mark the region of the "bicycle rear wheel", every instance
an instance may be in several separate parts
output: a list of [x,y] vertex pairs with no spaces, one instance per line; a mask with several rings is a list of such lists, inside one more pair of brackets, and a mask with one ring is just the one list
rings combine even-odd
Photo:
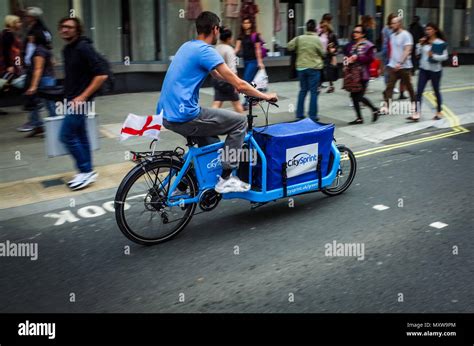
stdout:
[[340,194],[347,190],[353,181],[356,173],[357,165],[355,156],[352,151],[348,148],[344,146],[338,146],[339,151],[341,155],[341,158],[336,176],[332,185],[327,187],[321,191],[328,196],[335,196]]
[[[115,209],[116,221],[123,234],[133,242],[143,245],[152,245],[164,242],[171,239],[184,229],[191,219],[196,207],[196,203],[170,207],[166,204],[169,188],[175,180],[182,167],[181,162],[167,159],[163,159],[135,167],[124,179],[118,189],[115,200]],[[197,183],[193,175],[188,171],[184,176],[179,184],[180,189],[175,190],[173,198],[177,200],[196,196],[198,191]]]

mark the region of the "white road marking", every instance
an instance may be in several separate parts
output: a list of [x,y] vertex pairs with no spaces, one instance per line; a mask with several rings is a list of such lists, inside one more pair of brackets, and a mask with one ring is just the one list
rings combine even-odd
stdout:
[[379,211],[382,211],[390,208],[390,207],[383,205],[374,205],[372,208]]
[[437,222],[431,223],[429,226],[434,228],[441,229],[449,225],[438,221]]

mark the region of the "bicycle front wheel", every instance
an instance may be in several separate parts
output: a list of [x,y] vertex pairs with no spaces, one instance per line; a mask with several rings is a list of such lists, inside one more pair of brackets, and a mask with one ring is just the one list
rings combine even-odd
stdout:
[[[191,219],[196,207],[195,203],[169,207],[166,202],[168,198],[168,190],[175,181],[183,165],[178,161],[163,159],[135,167],[124,179],[118,189],[115,200],[115,209],[116,221],[123,234],[133,242],[143,245],[152,245],[164,242],[171,239],[184,229]],[[189,198],[196,196],[198,191],[197,183],[193,175],[188,171],[179,183],[179,187],[172,194],[174,199]]]
[[344,146],[338,146],[339,151],[341,155],[341,158],[336,177],[332,185],[322,190],[323,193],[329,196],[335,196],[340,194],[347,190],[353,181],[356,173],[357,165],[355,156],[352,151],[348,148]]

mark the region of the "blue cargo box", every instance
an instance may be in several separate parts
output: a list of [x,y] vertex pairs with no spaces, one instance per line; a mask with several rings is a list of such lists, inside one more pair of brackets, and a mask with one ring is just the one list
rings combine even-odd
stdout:
[[[299,121],[288,123],[281,123],[254,129],[254,138],[264,152],[267,162],[267,191],[283,187],[282,167],[285,162],[286,164],[287,186],[317,179],[317,170],[318,156],[321,155],[321,165],[322,177],[326,176],[330,159],[331,146],[334,135],[334,124],[325,124],[317,123],[309,119],[305,119]],[[259,159],[253,170],[253,179],[252,183],[253,187],[261,188],[261,183],[262,170],[261,161]]]

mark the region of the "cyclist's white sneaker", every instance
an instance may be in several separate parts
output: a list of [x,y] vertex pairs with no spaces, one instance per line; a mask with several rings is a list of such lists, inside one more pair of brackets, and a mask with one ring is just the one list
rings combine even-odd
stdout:
[[93,172],[85,173],[80,173],[78,178],[78,182],[75,183],[69,186],[73,190],[78,190],[86,187],[97,180],[98,175],[96,172],[92,171]]
[[216,185],[215,186],[215,191],[221,194],[233,192],[245,192],[250,190],[250,186],[249,184],[242,181],[237,177],[231,175],[226,179],[219,177],[219,179]]

